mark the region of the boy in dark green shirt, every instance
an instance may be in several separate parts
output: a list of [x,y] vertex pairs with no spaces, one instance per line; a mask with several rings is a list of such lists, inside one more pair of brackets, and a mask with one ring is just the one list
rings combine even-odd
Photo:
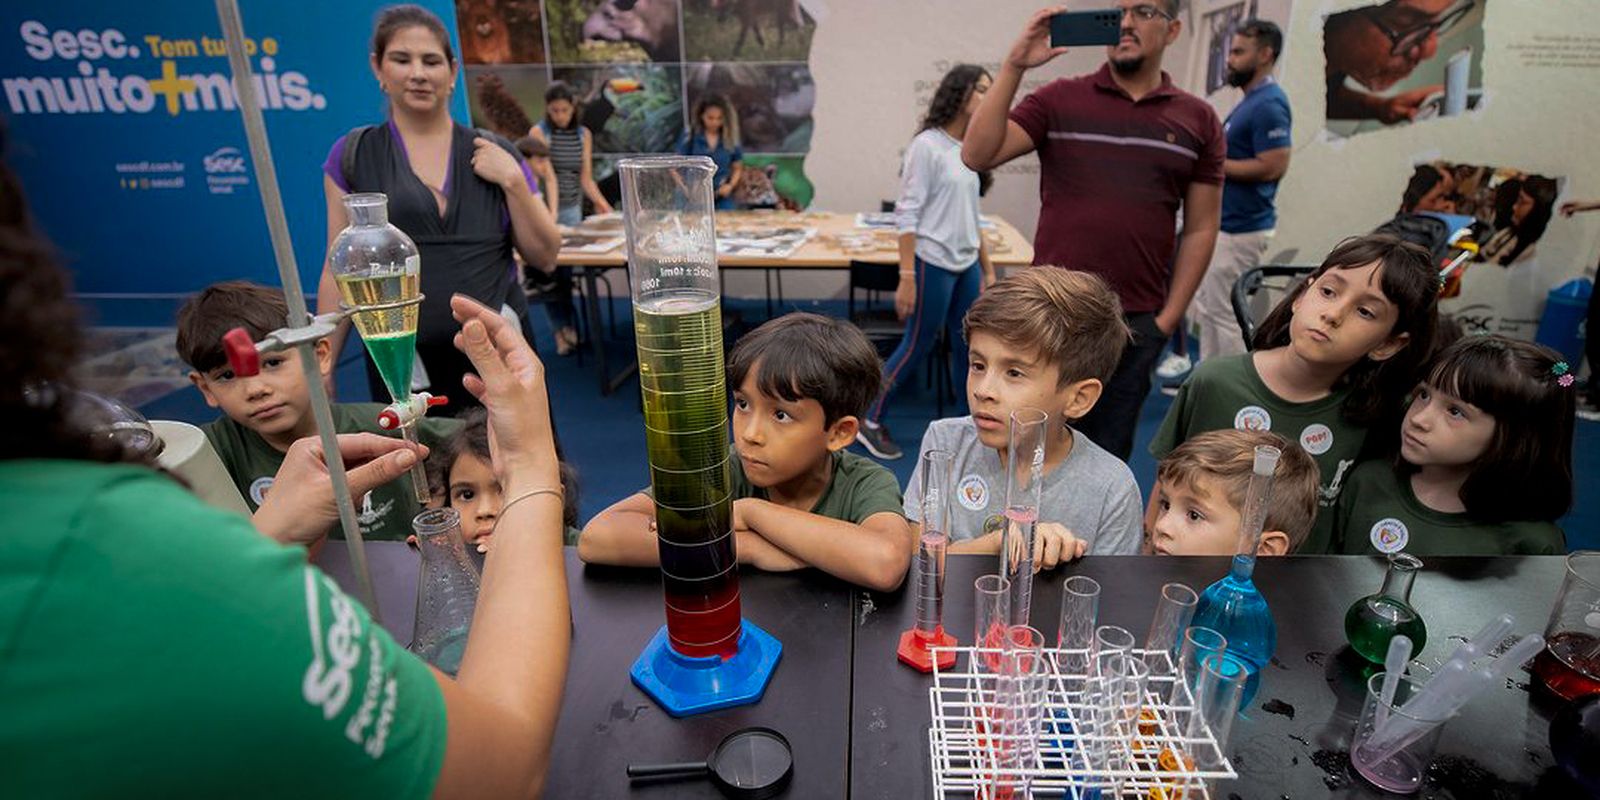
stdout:
[[[262,356],[260,374],[250,377],[234,376],[221,344],[222,335],[232,328],[243,327],[255,341],[264,337],[287,320],[287,306],[280,291],[242,281],[228,281],[208,287],[186,303],[178,313],[177,348],[180,356],[192,368],[189,377],[211,407],[221,409],[224,415],[202,427],[252,512],[261,504],[288,449],[296,439],[317,434],[299,351],[293,348]],[[356,511],[364,539],[403,540],[411,531],[411,520],[420,509],[407,479],[399,480],[356,498]],[[384,406],[376,403],[333,404],[332,413],[337,433],[369,432],[388,434],[376,421]],[[455,420],[426,418],[418,425],[419,439],[431,449],[437,447],[460,426]],[[329,341],[316,342],[319,372],[326,377],[333,365]],[[342,530],[335,529],[333,536],[343,538]]]
[[[914,541],[904,515],[898,481],[890,471],[867,458],[843,451],[855,438],[859,416],[876,395],[881,381],[881,362],[867,339],[850,323],[813,314],[795,313],[762,324],[739,341],[728,358],[727,380],[733,388],[733,444],[728,462],[734,498],[732,519],[738,560],[766,570],[790,570],[810,566],[871,589],[889,591],[899,586],[909,567]],[[636,566],[659,564],[658,544],[652,527],[657,509],[651,495],[641,491],[614,504],[587,523],[579,541],[579,554],[586,562]]]

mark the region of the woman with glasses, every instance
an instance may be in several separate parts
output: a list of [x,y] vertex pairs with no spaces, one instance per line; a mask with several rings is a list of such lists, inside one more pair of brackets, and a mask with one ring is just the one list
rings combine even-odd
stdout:
[[1387,3],[1344,12],[1328,17],[1324,31],[1327,89],[1327,119],[1375,119],[1387,125],[1415,119],[1427,98],[1444,90],[1443,84],[1428,85],[1387,96],[1381,94],[1409,76],[1417,66],[1437,54],[1440,36],[1452,30],[1475,6],[1475,0],[1393,0]]

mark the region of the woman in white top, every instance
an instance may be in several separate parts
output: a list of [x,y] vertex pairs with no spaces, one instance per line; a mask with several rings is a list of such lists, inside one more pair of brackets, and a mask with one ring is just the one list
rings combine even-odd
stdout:
[[959,154],[968,123],[993,79],[982,67],[966,64],[954,66],[942,79],[920,128],[904,154],[900,193],[896,203],[900,276],[895,300],[897,314],[908,323],[902,341],[886,362],[884,388],[867,413],[857,439],[877,458],[894,459],[902,455],[882,421],[890,401],[911,366],[923,359],[936,341],[939,329],[944,326],[951,346],[953,369],[965,374],[967,351],[961,328],[963,318],[981,290],[995,282],[994,271],[980,232],[979,175],[964,165]]

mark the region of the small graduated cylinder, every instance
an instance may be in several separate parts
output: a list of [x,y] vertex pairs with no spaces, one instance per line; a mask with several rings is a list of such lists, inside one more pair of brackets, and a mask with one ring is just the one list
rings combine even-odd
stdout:
[[998,572],[1009,581],[1011,589],[1009,625],[1029,625],[1033,584],[1035,530],[1041,498],[1048,418],[1047,412],[1032,408],[1021,408],[1010,413],[1006,497]]
[[916,631],[921,638],[932,640],[942,628],[942,616],[945,570],[945,557],[949,539],[945,533],[925,530],[920,539],[916,565],[917,586],[916,591]]

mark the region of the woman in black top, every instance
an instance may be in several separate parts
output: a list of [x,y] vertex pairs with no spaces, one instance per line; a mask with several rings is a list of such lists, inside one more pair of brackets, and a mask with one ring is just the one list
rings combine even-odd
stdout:
[[[432,13],[413,5],[389,7],[380,14],[373,37],[371,66],[389,102],[389,121],[347,134],[335,143],[324,166],[330,243],[348,223],[342,197],[351,192],[384,192],[389,198],[389,220],[414,240],[421,253],[422,302],[416,348],[433,390],[472,405],[472,397],[461,389],[461,376],[470,370],[469,361],[451,344],[458,327],[449,314],[450,295],[463,293],[493,308],[511,307],[521,319],[525,334],[527,310],[512,256],[513,247],[532,267],[551,270],[560,246],[559,230],[537,192],[535,180],[510,144],[455,123],[448,112],[458,68],[444,25]],[[341,300],[332,274],[325,262],[318,294],[318,312],[333,311]],[[367,367],[375,398],[388,399],[380,378],[370,361]],[[346,323],[331,338],[337,354],[349,330]]]

